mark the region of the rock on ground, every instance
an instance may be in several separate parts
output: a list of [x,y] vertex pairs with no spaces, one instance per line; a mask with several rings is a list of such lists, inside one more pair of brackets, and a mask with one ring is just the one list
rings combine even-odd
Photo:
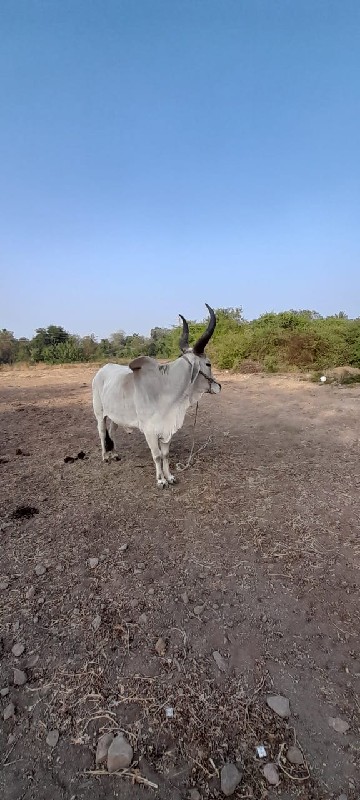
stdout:
[[242,776],[235,764],[229,763],[225,764],[221,771],[221,789],[222,793],[226,796],[231,796],[240,782]]
[[42,564],[37,564],[35,568],[35,572],[37,576],[41,576],[45,574],[46,572],[46,567]]
[[47,743],[49,747],[53,748],[57,745],[59,738],[59,731],[55,729],[50,731],[49,732],[46,738],[46,743]]
[[35,653],[33,653],[33,654],[29,656],[26,666],[30,669],[34,668],[37,663],[39,660],[39,655]]
[[226,663],[220,652],[216,651],[214,651],[212,655],[215,662],[217,666],[220,671],[225,672],[226,670]]
[[4,721],[6,721],[15,716],[15,707],[14,705],[11,701],[5,708],[3,713],[3,717]]
[[101,619],[100,615],[96,615],[93,620],[91,624],[92,624],[92,627],[95,632],[98,630],[101,624]]
[[99,765],[106,762],[109,748],[115,736],[111,733],[104,733],[99,739],[97,744],[96,757],[96,764]]
[[155,650],[158,655],[162,657],[165,656],[166,650],[166,645],[165,641],[161,638],[159,638],[156,643],[155,646]]
[[109,747],[107,755],[107,767],[109,772],[114,772],[129,767],[133,758],[133,750],[123,734],[121,733],[114,738]]
[[24,685],[27,681],[27,676],[25,672],[24,671],[17,668],[14,668],[13,673],[13,681],[14,685],[20,686]]
[[292,764],[296,765],[300,765],[304,763],[304,758],[302,753],[299,748],[295,746],[291,746],[290,748],[289,746],[286,756],[287,760]]
[[335,731],[343,734],[347,732],[348,731],[350,726],[349,725],[346,721],[341,719],[340,717],[329,717],[328,722],[329,726],[333,728]]
[[286,718],[290,716],[290,704],[287,698],[280,695],[274,696],[267,696],[267,704],[279,717]]
[[91,558],[89,558],[89,562],[88,562],[91,569],[95,569],[98,565],[99,563],[99,559],[95,557]]
[[12,648],[12,652],[15,657],[20,657],[23,653],[25,649],[25,646],[21,643],[16,643]]
[[270,785],[277,786],[280,782],[278,770],[275,764],[269,763],[264,766],[263,771],[264,776],[266,780]]

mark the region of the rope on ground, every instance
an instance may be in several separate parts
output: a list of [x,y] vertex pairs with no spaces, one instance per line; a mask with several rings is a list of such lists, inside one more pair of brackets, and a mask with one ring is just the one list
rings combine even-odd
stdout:
[[182,472],[190,467],[193,461],[207,446],[211,440],[212,436],[210,434],[204,444],[202,445],[194,452],[195,444],[195,429],[197,420],[198,410],[198,402],[196,405],[195,416],[193,426],[193,436],[191,448],[189,456],[185,464],[179,461],[176,465],[176,469],[178,472]]

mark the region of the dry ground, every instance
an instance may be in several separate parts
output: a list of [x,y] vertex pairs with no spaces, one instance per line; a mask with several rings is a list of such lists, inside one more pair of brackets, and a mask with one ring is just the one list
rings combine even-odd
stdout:
[[[291,378],[251,376],[224,377],[221,397],[203,397],[196,427],[196,447],[207,444],[191,468],[179,474],[179,484],[164,492],[157,490],[150,453],[141,434],[118,436],[122,461],[103,466],[91,403],[90,385],[94,368],[82,367],[2,370],[0,374],[1,458],[0,536],[1,540],[1,689],[9,687],[9,694],[0,699],[2,711],[13,700],[16,717],[2,723],[0,795],[6,800],[99,800],[117,797],[125,800],[186,798],[195,786],[203,799],[220,797],[218,771],[227,759],[242,761],[243,779],[234,798],[337,798],[342,791],[350,798],[359,798],[360,784],[355,768],[359,752],[359,598],[358,594],[360,485],[359,458],[360,388],[320,387]],[[131,775],[94,775],[94,748],[100,731],[123,729],[134,746],[135,758]],[[267,751],[267,760],[278,762],[281,781],[277,789],[268,789],[254,748],[262,743]],[[172,462],[184,462],[192,445],[192,412],[172,444]],[[290,699],[291,717],[284,722],[266,707],[266,693],[281,693]],[[303,751],[306,764],[294,767],[285,760],[286,748],[296,740]],[[347,734],[339,733],[329,726],[329,717],[340,717],[350,725]],[[13,667],[27,670],[27,684],[13,687]],[[32,517],[12,517],[19,505],[37,509]],[[54,749],[45,743],[49,729],[61,734]],[[226,667],[220,672],[211,654],[220,651]],[[63,459],[82,450],[87,457],[65,464]],[[16,642],[25,645],[24,653],[16,659],[11,650]],[[162,636],[166,652],[157,653],[154,645]],[[166,718],[166,705],[174,708],[173,719]],[[34,571],[39,563],[47,568],[42,576]],[[88,558],[100,559],[92,570]]]

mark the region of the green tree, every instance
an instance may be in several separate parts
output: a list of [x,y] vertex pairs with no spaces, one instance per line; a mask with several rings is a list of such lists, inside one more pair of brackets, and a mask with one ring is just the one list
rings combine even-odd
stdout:
[[5,364],[10,364],[14,362],[16,358],[17,348],[17,341],[14,336],[13,332],[9,331],[6,329],[2,329],[0,332],[0,363]]

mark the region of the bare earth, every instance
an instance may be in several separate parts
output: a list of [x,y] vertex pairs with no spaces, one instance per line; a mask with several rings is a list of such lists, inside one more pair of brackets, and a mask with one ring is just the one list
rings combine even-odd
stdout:
[[[219,772],[228,759],[241,765],[242,777],[234,798],[336,798],[344,791],[349,799],[359,797],[359,636],[360,606],[358,593],[360,490],[359,447],[360,387],[320,387],[292,378],[224,375],[221,397],[203,397],[195,431],[196,449],[204,445],[190,469],[180,472],[176,487],[158,491],[151,456],[142,434],[119,434],[120,462],[103,465],[91,400],[92,366],[1,370],[0,376],[1,450],[0,538],[1,668],[0,689],[10,688],[0,700],[1,796],[5,800],[138,800],[154,797],[179,800],[196,788],[202,798],[221,798]],[[103,766],[95,769],[95,748],[100,732],[123,730],[134,748],[134,762],[126,774],[109,776]],[[186,461],[192,445],[193,410],[172,443],[172,464]],[[290,700],[291,716],[284,721],[266,706],[267,694],[282,694]],[[261,770],[266,762],[276,762],[280,780],[278,788],[269,787]],[[304,754],[304,764],[292,765],[286,758],[287,747],[296,743]],[[13,686],[13,667],[26,671],[26,684]],[[338,717],[350,726],[345,733],[337,732],[328,721]],[[33,516],[12,516],[20,506],[34,507]],[[16,715],[3,722],[3,711],[12,700]],[[45,743],[51,730],[60,732],[56,746]],[[16,642],[25,646],[18,658],[11,652]],[[82,450],[86,456],[64,464],[65,456],[76,456]],[[256,754],[258,744],[268,753],[262,761]],[[47,568],[41,576],[34,571],[39,564]],[[92,569],[89,558],[100,559]]]

